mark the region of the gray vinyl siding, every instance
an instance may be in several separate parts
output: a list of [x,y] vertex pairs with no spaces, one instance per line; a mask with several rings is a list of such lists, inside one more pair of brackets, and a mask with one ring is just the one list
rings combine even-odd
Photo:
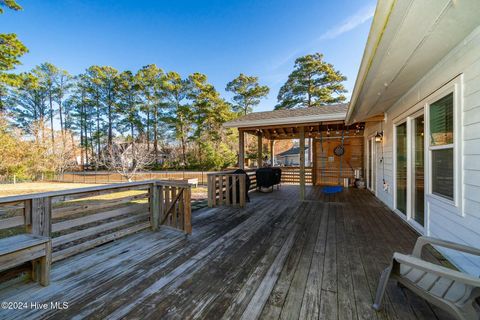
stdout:
[[[394,104],[386,113],[386,120],[383,125],[384,135],[384,150],[383,154],[385,169],[384,176],[382,170],[380,144],[377,144],[377,188],[376,193],[378,198],[391,208],[394,208],[393,146],[394,123],[392,119],[399,119],[412,108],[446,83],[458,76],[463,74],[463,100],[462,119],[460,142],[461,162],[462,198],[458,207],[427,197],[426,209],[428,222],[425,232],[428,235],[473,246],[480,247],[480,27],[478,27],[449,53],[413,87],[401,97]],[[480,258],[468,255],[459,254],[448,250],[441,250],[449,259],[460,268],[475,275],[480,275]],[[380,130],[380,123],[368,123],[365,130],[365,138]],[[383,178],[389,186],[388,190],[383,190]]]

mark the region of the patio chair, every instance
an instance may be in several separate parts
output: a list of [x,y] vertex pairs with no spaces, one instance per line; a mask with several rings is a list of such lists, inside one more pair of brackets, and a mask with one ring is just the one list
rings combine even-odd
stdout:
[[382,300],[389,278],[395,279],[399,285],[403,286],[409,289],[432,304],[446,311],[452,315],[457,319],[480,319],[478,300],[480,296],[480,279],[471,275],[422,260],[421,255],[423,247],[428,244],[442,247],[474,255],[480,256],[480,250],[476,248],[434,238],[421,236],[417,240],[414,249],[411,255],[406,255],[398,253],[394,253],[391,265],[382,272],[379,282],[373,308],[377,310],[381,309]]

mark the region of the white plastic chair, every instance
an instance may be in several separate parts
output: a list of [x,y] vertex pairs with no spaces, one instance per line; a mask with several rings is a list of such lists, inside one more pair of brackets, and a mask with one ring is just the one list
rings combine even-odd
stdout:
[[480,297],[480,279],[471,275],[422,260],[421,253],[424,246],[428,244],[443,247],[470,254],[480,256],[480,250],[476,248],[434,238],[422,236],[418,238],[411,256],[398,253],[394,253],[391,265],[382,272],[377,289],[375,300],[373,307],[376,311],[380,309],[384,293],[389,279],[392,278],[398,281],[399,284],[404,286],[412,291],[432,304],[448,312],[457,319],[480,319],[479,307],[477,299]]

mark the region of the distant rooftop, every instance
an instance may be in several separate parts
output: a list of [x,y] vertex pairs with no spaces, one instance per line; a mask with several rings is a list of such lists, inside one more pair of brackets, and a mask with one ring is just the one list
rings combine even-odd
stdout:
[[347,113],[348,103],[342,104],[328,105],[316,107],[292,109],[286,109],[262,112],[257,112],[251,113],[228,122],[224,123],[224,127],[231,128],[241,128],[262,126],[271,125],[296,124],[317,122],[337,121],[344,120]]
[[[299,146],[295,146],[291,148],[290,149],[276,155],[278,156],[295,155],[300,154],[300,148]],[[305,150],[307,150],[310,148],[307,146],[305,146]]]

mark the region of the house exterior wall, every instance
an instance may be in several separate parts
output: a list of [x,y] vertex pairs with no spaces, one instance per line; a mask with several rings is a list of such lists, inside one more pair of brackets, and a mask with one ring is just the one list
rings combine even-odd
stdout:
[[[276,155],[276,161],[279,165],[292,166],[299,166],[300,164],[300,155],[298,154],[291,154],[289,155]],[[312,164],[307,160],[308,158],[308,148],[305,152],[305,166],[309,166]]]
[[[364,133],[366,149],[367,139],[383,128],[384,134],[383,143],[375,143],[376,153],[376,196],[393,210],[394,208],[395,181],[394,176],[394,127],[396,122],[421,109],[432,94],[454,80],[458,87],[458,106],[460,110],[456,115],[459,122],[455,132],[457,137],[456,144],[459,154],[455,164],[458,174],[456,184],[459,197],[458,202],[453,205],[427,194],[425,203],[426,219],[425,227],[421,232],[427,235],[465,244],[476,247],[480,247],[480,27],[478,27],[450,52],[413,87],[395,102],[393,106],[387,110],[385,122],[379,123],[367,123]],[[461,269],[478,276],[480,272],[480,258],[443,249],[442,253]],[[365,148],[365,169],[367,166],[367,152]],[[424,180],[430,179],[427,172]],[[384,189],[383,179],[387,185]]]

